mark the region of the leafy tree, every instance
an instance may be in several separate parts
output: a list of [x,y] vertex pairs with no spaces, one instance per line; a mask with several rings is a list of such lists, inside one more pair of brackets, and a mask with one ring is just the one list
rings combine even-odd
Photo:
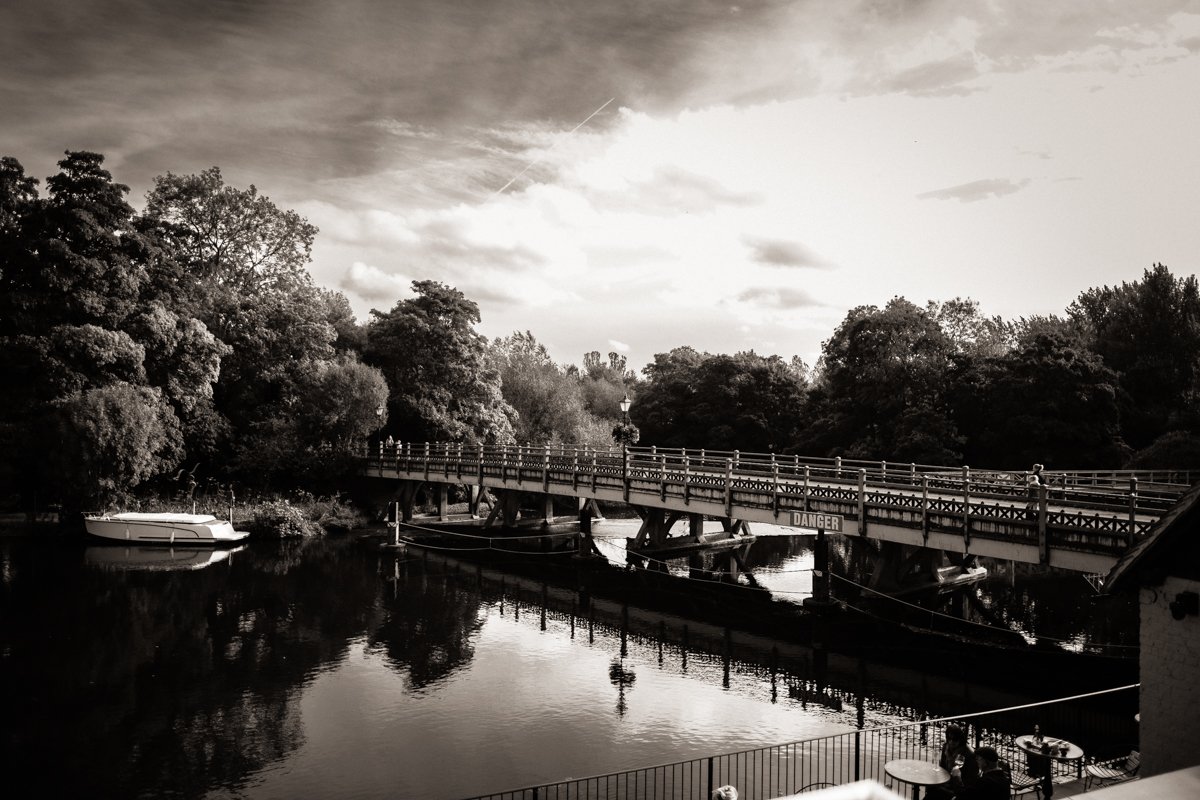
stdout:
[[279,209],[268,197],[259,195],[255,185],[241,191],[225,184],[219,168],[214,166],[196,175],[177,175],[170,173],[155,178],[155,188],[147,195],[146,220],[170,246],[178,259],[189,266],[198,279],[236,293],[280,290],[307,285],[310,279],[306,270],[317,229],[293,211]]
[[1133,447],[1144,447],[1163,433],[1197,423],[1194,410],[1200,376],[1200,285],[1194,275],[1176,279],[1165,265],[1159,264],[1144,271],[1142,280],[1111,287],[1092,288],[1080,295],[1068,309],[1068,315],[1090,333],[1089,346],[1104,359],[1105,364],[1120,373],[1120,384],[1128,401],[1122,406],[1124,434]]
[[1020,468],[1036,462],[1071,468],[1117,466],[1124,460],[1125,448],[1120,436],[1118,397],[1118,376],[1097,356],[1068,336],[1044,332],[1024,346],[1004,356],[986,361],[971,389],[960,398],[959,406],[975,409],[972,418],[960,417],[960,423],[967,431],[973,457],[979,463]]
[[[169,469],[180,455],[180,420],[210,395],[223,349],[181,299],[178,266],[153,238],[136,230],[133,208],[124,200],[128,188],[113,181],[97,153],[67,152],[58,173],[47,180],[48,197],[41,199],[15,159],[4,159],[0,169],[0,207],[4,263],[0,276],[0,369],[13,378],[0,388],[0,428],[5,434],[5,456],[25,466],[18,475],[26,494],[64,477],[64,501],[101,500],[103,494],[127,490],[154,469]],[[139,425],[145,430],[129,436],[129,451],[106,463],[113,437]],[[79,458],[63,465],[57,459],[66,447]],[[65,431],[73,437],[66,441],[56,438]],[[53,452],[47,451],[46,442],[56,442]]]
[[1010,346],[1010,330],[999,316],[985,317],[980,310],[978,302],[971,299],[955,298],[945,302],[928,301],[926,308],[927,313],[939,326],[948,339],[955,354],[973,357],[1001,356]]
[[491,347],[493,362],[500,375],[503,398],[514,410],[514,434],[517,442],[538,444],[555,443],[585,444],[581,437],[589,414],[584,410],[580,383],[554,362],[544,347],[527,331],[517,332],[503,339],[496,338]]
[[366,362],[381,369],[389,388],[388,423],[384,431],[404,441],[441,441],[503,443],[512,441],[512,407],[503,399],[499,373],[489,364],[487,341],[472,327],[480,321],[478,306],[457,290],[435,281],[413,281],[414,297],[398,302],[390,312],[373,311],[367,327]]
[[728,355],[700,354],[689,348],[678,348],[670,353],[656,355],[654,363],[645,368],[649,380],[642,390],[638,412],[644,441],[662,446],[745,450],[762,452],[781,451],[794,440],[807,387],[805,379],[795,366],[777,356],[763,357],[751,352]]
[[1200,462],[1200,435],[1189,431],[1171,431],[1159,437],[1150,445],[1136,452],[1131,458],[1126,466],[1132,469],[1171,469],[1194,470]]
[[865,305],[851,310],[831,338],[823,344],[820,381],[809,397],[806,425],[798,439],[800,450],[856,457],[930,463],[950,463],[959,460],[961,440],[954,428],[946,402],[946,382],[955,346],[931,313],[897,296],[882,309]]
[[318,294],[325,306],[326,321],[331,325],[336,333],[336,338],[333,345],[338,352],[351,352],[361,355],[366,343],[366,335],[364,327],[358,324],[348,301],[344,294],[326,289],[318,289]]
[[694,378],[699,367],[710,355],[683,345],[666,353],[656,354],[653,361],[642,370],[648,382],[634,399],[630,416],[640,424],[641,435],[646,442],[661,446],[712,447],[708,442],[695,442],[697,431],[690,415],[696,397],[697,387]]
[[[317,229],[293,211],[281,209],[251,186],[245,191],[226,185],[216,166],[197,175],[167,175],[156,178],[141,227],[158,235],[172,249],[194,283],[200,317],[228,350],[223,360],[211,403],[188,425],[188,442],[198,449],[220,448],[226,442],[234,447],[229,457],[247,480],[263,477],[281,481],[312,470],[305,466],[324,445],[346,446],[344,431],[348,419],[375,419],[374,408],[381,402],[368,391],[335,393],[349,404],[344,417],[321,424],[297,418],[297,409],[307,408],[314,379],[338,375],[360,389],[363,372],[353,365],[364,340],[344,295],[315,287],[306,268]],[[281,463],[268,468],[269,459],[277,459]],[[337,353],[350,354],[348,362]]]
[[583,370],[579,377],[579,382],[585,409],[597,418],[603,420],[615,419],[619,413],[619,403],[625,395],[637,395],[638,380],[635,373],[628,369],[626,357],[616,352],[609,352],[606,361],[598,351],[590,351],[583,356]]
[[180,461],[182,454],[178,419],[157,388],[114,382],[106,385],[69,395],[57,403],[57,430],[50,440],[56,444],[51,454],[52,472],[60,482],[60,495],[68,508],[85,509],[88,503],[102,503],[125,492],[146,480],[174,468]]

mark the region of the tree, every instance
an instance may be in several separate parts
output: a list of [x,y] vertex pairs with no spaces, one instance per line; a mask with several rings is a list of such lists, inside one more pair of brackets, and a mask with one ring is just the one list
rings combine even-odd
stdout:
[[514,434],[517,442],[535,444],[560,443],[581,444],[586,442],[581,437],[589,414],[584,410],[580,383],[554,363],[544,346],[537,342],[531,332],[514,332],[510,337],[494,340],[491,349],[493,363],[500,376],[503,398],[514,410]]
[[[666,353],[655,354],[653,361],[642,370],[648,381],[635,398],[631,414],[640,425],[642,439],[659,446],[670,447],[690,446],[697,447],[712,447],[708,442],[696,442],[697,430],[689,414],[696,398],[697,388],[694,378],[699,367],[710,355],[683,345]],[[615,399],[612,408],[617,408]]]
[[[308,401],[314,376],[340,375],[356,387],[361,374],[354,366],[364,338],[343,295],[316,287],[306,269],[317,229],[293,211],[280,209],[252,185],[243,191],[224,184],[219,168],[213,167],[197,175],[167,175],[156,178],[141,227],[156,234],[172,249],[194,283],[196,304],[202,320],[227,348],[210,407],[189,426],[189,439],[199,448],[231,443],[230,463],[242,465],[243,478],[279,473],[277,479],[297,473],[285,467],[266,469],[267,452],[285,440],[292,451],[276,453],[284,463],[299,457],[294,454],[315,453],[332,440],[345,447],[345,436],[332,434],[328,426],[297,423],[296,414]],[[350,394],[336,392],[349,403],[348,418],[373,418],[377,401],[367,393]],[[348,361],[337,354],[350,354]]]
[[1008,350],[1011,345],[1009,328],[999,316],[985,317],[980,310],[978,302],[971,299],[955,298],[945,302],[928,301],[926,308],[927,313],[939,326],[949,341],[954,354],[975,357],[999,356]]
[[1200,285],[1194,275],[1176,279],[1165,265],[1157,264],[1144,271],[1142,280],[1111,287],[1094,288],[1082,293],[1068,308],[1068,315],[1090,333],[1089,346],[1104,359],[1104,363],[1120,374],[1120,384],[1128,401],[1122,406],[1124,435],[1133,447],[1145,447],[1163,433],[1197,424],[1194,410],[1200,376]]
[[795,366],[777,356],[763,357],[751,352],[728,355],[699,354],[689,348],[680,348],[668,354],[659,354],[646,369],[650,381],[642,388],[638,410],[644,441],[662,446],[774,452],[781,451],[794,441],[807,386],[805,379]]
[[352,356],[345,355],[331,361],[316,362],[311,371],[299,377],[292,401],[285,412],[267,416],[254,423],[244,435],[245,441],[236,451],[236,467],[239,474],[254,475],[259,483],[280,488],[299,485],[325,490],[336,489],[337,479],[354,469],[352,445],[365,439],[380,427],[375,409],[386,405],[389,391],[382,375],[376,368],[365,365]]
[[86,509],[89,503],[103,503],[127,493],[143,481],[172,469],[180,462],[182,454],[178,419],[157,388],[114,382],[106,385],[69,395],[57,403],[57,429],[51,440],[56,444],[50,455],[64,507],[74,510]]
[[180,261],[189,265],[198,279],[237,293],[284,289],[309,283],[307,269],[317,229],[293,211],[279,209],[267,196],[260,196],[254,184],[244,191],[225,185],[219,168],[214,166],[196,175],[177,175],[170,173],[156,177],[154,189],[147,195],[146,220],[170,246]]
[[585,409],[598,419],[606,420],[613,419],[617,413],[621,399],[628,394],[637,394],[637,375],[628,369],[626,357],[616,352],[609,352],[606,360],[602,358],[599,351],[590,351],[583,356],[583,370],[579,377],[579,383]]
[[975,410],[971,418],[959,417],[970,441],[972,458],[990,465],[1022,468],[1036,462],[1071,468],[1120,466],[1127,452],[1119,434],[1118,377],[1101,359],[1068,336],[1044,332],[1019,349],[999,358],[987,360],[957,406]]
[[452,441],[470,443],[506,443],[512,441],[512,407],[503,399],[499,373],[489,364],[486,340],[473,329],[480,319],[477,305],[458,290],[435,281],[413,281],[414,297],[398,302],[390,312],[373,311],[367,327],[366,362],[381,369],[390,391],[386,432],[404,441]]
[[[97,153],[67,152],[58,173],[47,180],[48,197],[41,200],[15,160],[6,158],[0,166],[0,203],[5,260],[0,279],[0,366],[10,378],[0,390],[0,430],[5,431],[5,456],[23,465],[17,474],[28,497],[40,485],[70,476],[62,485],[76,499],[102,500],[104,494],[127,490],[151,469],[169,469],[180,455],[179,422],[210,394],[223,350],[183,300],[178,286],[179,268],[154,238],[136,230],[133,208],[124,200],[128,188],[113,181]],[[116,434],[129,434],[129,450],[108,464],[95,453],[107,453]],[[78,459],[59,463],[64,448],[77,450]],[[73,468],[76,462],[90,465],[84,473]],[[145,430],[128,433],[140,424]]]
[[961,440],[954,428],[946,402],[946,382],[955,346],[933,315],[898,296],[882,308],[863,306],[852,309],[823,347],[820,382],[809,395],[805,426],[798,438],[799,449],[810,452],[865,458],[947,464],[959,460]]

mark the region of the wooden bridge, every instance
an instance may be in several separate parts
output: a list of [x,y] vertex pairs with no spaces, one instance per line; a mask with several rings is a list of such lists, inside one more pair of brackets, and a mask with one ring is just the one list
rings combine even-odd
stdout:
[[[399,481],[395,491],[409,520],[418,489],[427,483],[436,491],[442,518],[446,517],[446,488],[453,485],[469,486],[473,513],[481,497],[497,496],[485,525],[514,525],[522,493],[540,495],[550,520],[553,496],[577,498],[581,512],[591,500],[625,502],[636,509],[643,523],[633,549],[701,541],[703,518],[721,519],[732,536],[749,533],[749,522],[798,527],[814,512],[843,518],[842,534],[902,545],[1051,566],[1086,573],[1106,573],[1125,550],[1149,532],[1197,476],[1182,472],[1076,471],[1049,473],[1052,485],[1027,488],[1025,472],[717,451],[629,447],[624,450],[533,446],[468,446],[444,443],[405,443],[371,448],[363,455],[362,475]],[[670,536],[673,525],[686,517],[690,524],[687,536]]]

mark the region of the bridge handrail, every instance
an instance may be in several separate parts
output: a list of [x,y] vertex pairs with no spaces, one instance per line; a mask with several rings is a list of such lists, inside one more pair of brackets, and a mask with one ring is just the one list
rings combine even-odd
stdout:
[[[521,469],[562,466],[569,460],[572,469],[590,472],[590,465],[621,466],[635,475],[669,471],[668,467],[682,468],[684,472],[729,472],[741,478],[781,480],[819,480],[830,483],[856,484],[863,481],[873,489],[925,487],[939,494],[1000,499],[1030,495],[1024,483],[1026,473],[994,470],[950,469],[925,465],[814,457],[725,451],[630,447],[623,452],[615,448],[599,449],[586,447],[519,445],[471,445],[421,442],[378,446],[378,453],[409,460],[419,458],[424,464],[505,463]],[[1144,487],[1139,480],[1140,470],[1089,471],[1086,482],[1071,476],[1084,473],[1053,473],[1049,492],[1052,499],[1088,510],[1113,511],[1129,508],[1161,513],[1171,506],[1187,487],[1180,484],[1155,483]],[[1126,485],[1098,483],[1096,479],[1101,473],[1126,479]],[[1162,471],[1148,471],[1150,476],[1159,477]]]

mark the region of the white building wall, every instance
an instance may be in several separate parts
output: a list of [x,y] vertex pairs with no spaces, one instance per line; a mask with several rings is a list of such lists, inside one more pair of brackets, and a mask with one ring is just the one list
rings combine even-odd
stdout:
[[1140,775],[1149,776],[1200,764],[1200,616],[1187,616],[1182,620],[1175,620],[1169,608],[1176,595],[1184,591],[1200,592],[1200,581],[1169,576],[1160,587],[1143,587],[1140,591],[1140,738],[1142,757]]

